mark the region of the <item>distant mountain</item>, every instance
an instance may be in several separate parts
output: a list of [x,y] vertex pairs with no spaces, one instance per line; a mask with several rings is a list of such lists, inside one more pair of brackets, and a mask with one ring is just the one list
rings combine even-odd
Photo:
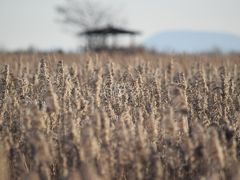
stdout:
[[154,49],[160,51],[164,51],[187,52],[202,52],[206,51],[215,50],[217,49],[222,51],[223,52],[228,52],[235,51],[240,52],[240,37],[227,33],[204,32],[198,31],[168,31],[164,32],[161,32],[156,34],[149,38],[144,41],[144,45],[148,48]]

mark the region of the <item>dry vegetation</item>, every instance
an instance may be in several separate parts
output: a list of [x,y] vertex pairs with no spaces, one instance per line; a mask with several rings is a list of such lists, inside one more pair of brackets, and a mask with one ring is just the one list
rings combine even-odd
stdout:
[[240,179],[240,86],[239,55],[234,55],[225,56],[216,54],[202,55],[180,55],[176,56],[140,54],[136,55],[109,55],[104,54],[79,56],[75,55],[60,55],[0,54],[1,65],[0,70],[0,178],[5,180],[12,179],[29,179],[34,180],[57,179],[61,180],[70,179],[94,180],[171,179]]

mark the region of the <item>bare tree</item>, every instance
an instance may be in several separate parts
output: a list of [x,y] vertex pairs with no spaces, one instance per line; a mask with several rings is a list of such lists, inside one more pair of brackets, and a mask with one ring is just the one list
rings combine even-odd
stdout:
[[61,16],[60,22],[64,23],[70,27],[74,28],[77,32],[91,28],[94,28],[110,24],[115,25],[115,24],[120,22],[116,16],[115,15],[116,11],[114,8],[95,0],[68,0],[66,3],[57,7],[57,11]]

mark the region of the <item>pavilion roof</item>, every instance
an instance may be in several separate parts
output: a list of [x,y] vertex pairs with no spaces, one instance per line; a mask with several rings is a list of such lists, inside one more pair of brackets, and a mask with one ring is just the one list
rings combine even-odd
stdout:
[[89,29],[80,33],[79,35],[114,35],[123,34],[136,35],[140,33],[141,32],[135,31],[133,31],[122,28],[119,28],[111,26],[106,26],[108,27],[98,28]]

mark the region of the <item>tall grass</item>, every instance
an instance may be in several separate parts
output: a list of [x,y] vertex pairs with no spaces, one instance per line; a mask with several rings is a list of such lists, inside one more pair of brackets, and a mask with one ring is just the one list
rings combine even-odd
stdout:
[[240,109],[240,86],[239,55],[226,56],[217,54],[201,55],[153,55],[149,54],[125,55],[89,54],[84,56],[72,55],[58,55],[0,54],[0,60],[1,64],[0,69],[0,179],[81,179],[85,180],[112,179],[120,180],[133,179],[240,179],[240,135],[239,131]]

